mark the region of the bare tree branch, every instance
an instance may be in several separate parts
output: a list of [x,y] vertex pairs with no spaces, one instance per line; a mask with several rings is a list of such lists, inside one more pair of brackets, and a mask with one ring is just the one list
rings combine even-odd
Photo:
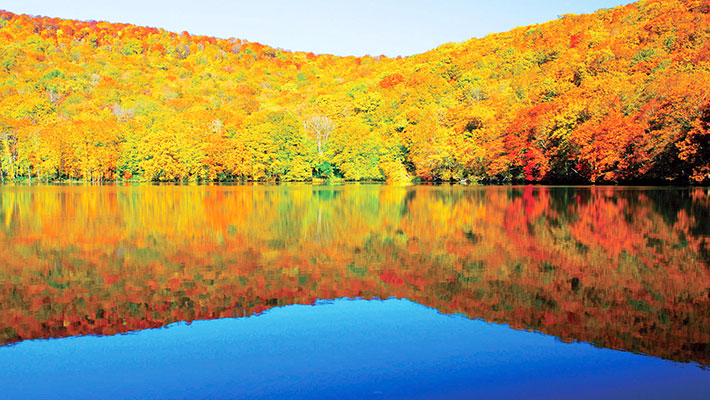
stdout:
[[320,115],[315,115],[307,118],[304,122],[304,128],[317,143],[319,156],[323,154],[323,148],[334,128],[332,121],[328,117]]

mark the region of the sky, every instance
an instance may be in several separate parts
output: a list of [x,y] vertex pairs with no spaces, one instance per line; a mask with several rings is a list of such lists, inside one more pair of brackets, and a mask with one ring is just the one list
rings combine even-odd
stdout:
[[287,50],[358,56],[366,55],[407,56],[430,50],[445,43],[465,41],[469,39],[483,37],[490,33],[503,32],[518,26],[547,22],[567,13],[590,13],[603,8],[611,8],[631,2],[627,0],[494,0],[361,0],[357,1],[319,0],[220,0],[173,0],[169,1],[137,0],[3,0],[0,9],[16,13],[73,19],[118,22],[161,28],[175,32],[187,31],[191,34],[244,39]]

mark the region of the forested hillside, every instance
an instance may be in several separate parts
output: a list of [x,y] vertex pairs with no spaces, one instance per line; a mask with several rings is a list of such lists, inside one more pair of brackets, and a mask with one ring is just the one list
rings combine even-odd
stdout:
[[315,178],[404,181],[409,179],[499,182],[647,182],[710,183],[710,0],[647,0],[589,15],[565,15],[554,21],[456,44],[447,44],[426,53],[406,58],[348,57],[291,52],[237,39],[218,39],[130,25],[45,18],[0,12],[0,169],[4,182],[10,179],[99,181],[117,179],[160,180],[309,180]]

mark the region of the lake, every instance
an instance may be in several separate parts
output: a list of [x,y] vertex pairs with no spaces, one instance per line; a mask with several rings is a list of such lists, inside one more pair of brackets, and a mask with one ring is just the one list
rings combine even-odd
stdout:
[[490,187],[349,185],[335,186],[287,185],[197,186],[0,186],[0,370],[0,397],[9,399],[184,398],[340,399],[483,398],[707,398],[710,388],[710,188],[494,186]]

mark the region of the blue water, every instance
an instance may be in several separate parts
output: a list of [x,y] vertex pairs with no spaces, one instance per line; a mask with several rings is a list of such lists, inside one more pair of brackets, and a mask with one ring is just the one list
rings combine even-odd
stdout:
[[62,339],[28,341],[0,349],[0,399],[7,399],[330,399],[505,398],[585,398],[710,399],[710,372],[690,364],[682,364],[630,353],[596,348],[585,343],[565,344],[542,334],[512,330],[506,326],[441,314],[434,310],[406,300],[391,299],[384,301],[342,300],[310,306],[295,305],[273,309],[259,316],[175,324],[165,328],[108,337],[78,337]]

